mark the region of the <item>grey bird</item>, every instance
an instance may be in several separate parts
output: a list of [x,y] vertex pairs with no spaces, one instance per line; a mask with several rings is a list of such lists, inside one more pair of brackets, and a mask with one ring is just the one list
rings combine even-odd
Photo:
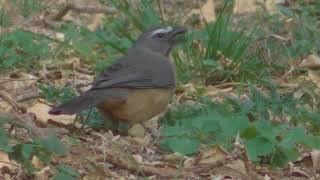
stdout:
[[180,27],[173,28],[171,27],[165,27],[163,28],[154,28],[147,31],[142,34],[124,56],[120,58],[110,66],[93,82],[92,86],[89,90],[67,102],[51,109],[48,113],[53,115],[72,114],[78,113],[91,107],[96,106],[105,118],[113,120],[126,122],[130,125],[148,120],[161,113],[165,110],[173,95],[175,88],[175,66],[168,57],[171,50],[179,41],[178,36],[186,33],[186,28]]

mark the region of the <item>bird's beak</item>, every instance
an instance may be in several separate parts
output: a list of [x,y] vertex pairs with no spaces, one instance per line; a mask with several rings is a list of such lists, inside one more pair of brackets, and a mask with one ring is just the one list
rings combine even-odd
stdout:
[[177,28],[173,28],[173,29],[170,33],[170,39],[174,41],[178,40],[178,37],[181,35],[185,34],[187,31],[188,30],[184,27],[175,27]]

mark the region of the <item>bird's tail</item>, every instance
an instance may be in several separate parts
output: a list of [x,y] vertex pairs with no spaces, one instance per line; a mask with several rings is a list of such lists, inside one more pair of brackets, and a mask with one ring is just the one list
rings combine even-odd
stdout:
[[89,108],[97,105],[104,102],[108,99],[111,98],[122,99],[126,99],[127,95],[127,92],[122,90],[108,89],[100,89],[98,90],[90,90],[81,95],[76,97],[65,103],[51,109],[48,113],[52,115],[64,115],[62,114],[70,115],[78,113]]

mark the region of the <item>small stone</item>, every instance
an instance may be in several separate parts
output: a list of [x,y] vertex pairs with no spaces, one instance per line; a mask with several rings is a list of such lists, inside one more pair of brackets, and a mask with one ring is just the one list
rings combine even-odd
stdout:
[[143,126],[139,124],[137,124],[133,125],[128,131],[128,134],[133,137],[139,137],[143,138],[145,135],[145,130]]

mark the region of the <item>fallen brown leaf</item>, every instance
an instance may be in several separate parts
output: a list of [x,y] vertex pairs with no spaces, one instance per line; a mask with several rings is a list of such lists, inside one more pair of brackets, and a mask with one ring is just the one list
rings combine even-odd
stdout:
[[34,173],[35,177],[35,180],[47,180],[51,179],[48,177],[52,176],[52,174],[51,170],[49,166],[47,166],[43,168],[39,171]]
[[219,161],[222,161],[226,159],[228,155],[228,153],[219,146],[218,145],[214,145],[213,147],[208,150],[203,152],[199,155],[199,159],[198,163],[201,164],[213,164]]
[[0,151],[0,169],[4,168],[5,167],[9,168],[11,171],[13,168],[13,167],[12,163],[9,158],[8,154],[2,151]]
[[313,55],[310,55],[302,61],[299,67],[303,68],[307,68],[308,72],[308,76],[312,82],[314,82],[319,88],[320,86],[320,58],[318,56],[311,54]]
[[31,162],[31,163],[34,167],[38,169],[42,169],[45,168],[45,164],[36,156],[33,156]]
[[232,91],[235,88],[231,87],[223,88],[224,89],[213,87],[215,86],[207,86],[205,92],[206,90],[205,95],[206,95],[210,97],[214,97],[218,95]]
[[303,60],[299,66],[299,67],[303,68],[307,68],[309,70],[320,70],[320,58],[317,56],[313,54],[312,54],[308,56],[304,59]]
[[320,152],[319,150],[315,150],[310,153],[311,155],[311,159],[313,164],[313,168],[317,170],[319,170],[320,168]]
[[226,165],[224,166],[228,167],[233,170],[240,172],[242,175],[247,176],[248,174],[245,164],[243,161],[244,160],[236,159],[238,160],[234,160],[232,161]]
[[216,17],[215,11],[215,7],[214,0],[207,0],[207,1],[201,8],[201,12],[203,17],[207,22],[214,21]]
[[28,111],[36,115],[36,119],[40,124],[45,125],[47,124],[49,120],[61,125],[68,125],[73,123],[75,118],[75,115],[65,115],[55,116],[48,114],[48,111],[52,108],[48,106],[48,105],[38,101],[33,106],[28,109]]
[[38,79],[34,76],[33,75],[21,72],[17,72],[8,76],[9,75],[0,75],[0,87],[1,87],[13,97],[17,95],[21,92],[24,91],[29,88],[35,87]]
[[234,9],[234,13],[240,13],[238,14],[245,13],[249,13],[254,12],[258,10],[259,5],[261,6],[270,12],[273,12],[277,10],[276,4],[281,4],[282,2],[283,1],[275,0],[236,0]]

